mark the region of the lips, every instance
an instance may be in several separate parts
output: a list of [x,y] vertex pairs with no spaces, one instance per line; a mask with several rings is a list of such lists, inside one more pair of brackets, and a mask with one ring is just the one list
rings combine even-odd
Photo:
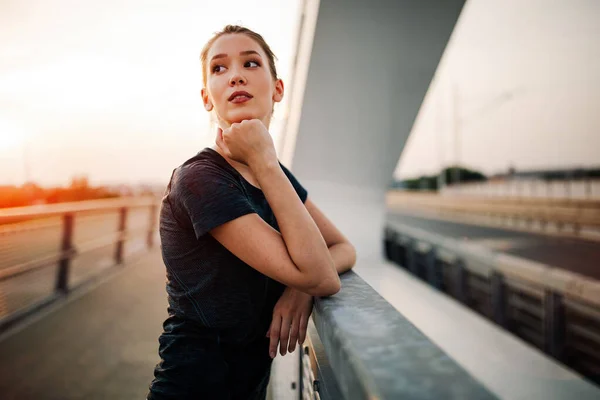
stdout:
[[243,91],[237,91],[233,93],[232,93],[228,99],[228,101],[232,101],[237,98],[236,97],[240,96],[239,99],[250,99],[254,97],[247,92]]

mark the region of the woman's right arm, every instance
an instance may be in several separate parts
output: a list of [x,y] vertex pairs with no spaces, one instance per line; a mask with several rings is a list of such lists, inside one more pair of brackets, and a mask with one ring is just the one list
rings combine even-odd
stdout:
[[263,160],[253,164],[251,168],[276,218],[281,234],[274,229],[255,213],[245,215],[210,230],[211,235],[236,256],[249,265],[264,274],[288,286],[315,296],[327,296],[337,293],[341,287],[339,277],[327,246],[318,228],[287,177],[278,164]]
[[[210,231],[211,235],[237,257],[260,272],[288,286],[315,296],[327,296],[337,293],[342,286],[328,247],[319,229],[280,166],[276,157],[269,153],[260,151],[250,152],[251,144],[237,147],[247,152],[238,156],[240,160],[245,162],[250,167],[260,186],[276,218],[280,232],[274,229],[255,213],[247,214],[218,226]],[[235,127],[245,133],[240,140],[252,137],[248,132],[254,129],[260,130],[264,128],[255,122],[245,121]],[[222,139],[218,139],[217,144],[231,151]],[[230,146],[237,144],[232,139]]]

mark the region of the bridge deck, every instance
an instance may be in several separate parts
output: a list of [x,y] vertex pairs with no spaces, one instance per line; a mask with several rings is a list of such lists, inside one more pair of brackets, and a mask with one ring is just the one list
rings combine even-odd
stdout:
[[166,315],[166,301],[164,269],[157,249],[131,260],[124,270],[92,290],[70,299],[57,310],[47,313],[21,330],[13,333],[0,340],[0,391],[3,400],[46,399],[145,399],[154,367],[158,360],[157,347],[162,321]]

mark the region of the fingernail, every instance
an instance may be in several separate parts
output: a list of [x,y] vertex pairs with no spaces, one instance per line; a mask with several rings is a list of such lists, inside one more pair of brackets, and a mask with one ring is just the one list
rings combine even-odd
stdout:
[[275,357],[275,354],[272,350],[270,353],[270,357],[273,358]]

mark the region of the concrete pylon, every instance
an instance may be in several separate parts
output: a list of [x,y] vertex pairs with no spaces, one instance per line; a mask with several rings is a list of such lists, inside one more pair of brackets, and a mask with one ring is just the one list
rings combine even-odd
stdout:
[[357,246],[359,260],[380,256],[384,195],[435,71],[464,4],[464,0],[304,0],[298,41],[298,51],[292,84],[287,123],[279,156],[306,187],[310,197]]

